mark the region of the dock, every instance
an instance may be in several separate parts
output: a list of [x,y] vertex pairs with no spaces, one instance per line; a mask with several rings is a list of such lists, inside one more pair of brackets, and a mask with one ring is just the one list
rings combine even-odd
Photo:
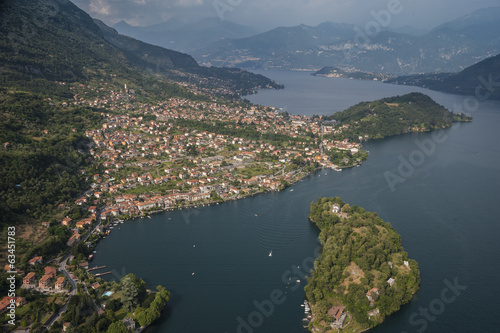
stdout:
[[103,268],[107,267],[105,266],[97,266],[99,267],[94,267],[87,270],[88,272],[91,271]]
[[98,277],[104,275],[109,274],[112,272],[110,271],[107,272],[95,274],[95,277]]

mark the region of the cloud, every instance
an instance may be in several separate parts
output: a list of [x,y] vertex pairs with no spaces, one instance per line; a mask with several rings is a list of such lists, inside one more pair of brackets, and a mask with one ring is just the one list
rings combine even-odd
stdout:
[[110,15],[110,11],[111,7],[107,0],[90,0],[89,9],[91,13],[95,13],[101,15]]
[[177,0],[176,3],[178,6],[185,7],[199,6],[204,4],[204,1],[202,0]]
[[[262,30],[269,29],[279,26],[291,26],[301,24],[316,25],[325,21],[351,23],[363,26],[372,19],[370,12],[386,9],[391,0],[243,0],[217,0],[227,5],[232,9],[224,12],[224,19],[235,22],[256,27]],[[150,25],[173,18],[185,22],[193,22],[206,17],[217,17],[217,12],[214,6],[214,0],[71,0],[78,6],[87,12],[92,16],[111,24],[124,20],[131,24],[145,26]],[[431,28],[441,23],[469,13],[480,8],[498,6],[498,0],[436,0],[398,0],[404,9],[402,13],[394,17],[391,23],[392,26],[413,25],[420,28]]]

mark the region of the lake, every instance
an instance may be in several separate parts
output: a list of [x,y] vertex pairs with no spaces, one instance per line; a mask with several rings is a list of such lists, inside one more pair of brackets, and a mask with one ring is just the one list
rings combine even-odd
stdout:
[[[321,196],[340,196],[344,201],[378,213],[384,220],[390,222],[401,235],[405,249],[420,265],[422,281],[420,290],[413,300],[372,332],[498,332],[500,304],[497,300],[500,290],[497,278],[500,272],[500,204],[500,150],[499,146],[500,102],[485,101],[469,113],[475,118],[472,123],[456,124],[451,128],[432,133],[408,134],[366,143],[363,147],[371,153],[362,166],[338,172],[324,170],[308,177],[282,192],[266,194],[213,206],[158,214],[149,219],[130,220],[114,229],[109,237],[99,243],[92,266],[106,265],[113,272],[106,279],[117,279],[131,272],[145,280],[150,288],[160,284],[172,291],[172,299],[160,321],[146,332],[307,332],[302,326],[305,272],[309,270],[318,245],[318,229],[307,220],[309,204]],[[416,91],[424,92],[449,109],[464,104],[465,97],[435,92],[420,88],[384,84],[379,82],[313,77],[306,72],[258,71],[286,86],[283,91],[268,90],[246,97],[253,102],[280,107],[293,114],[331,114],[360,102]],[[390,183],[386,177],[391,174],[399,177],[399,181]]]

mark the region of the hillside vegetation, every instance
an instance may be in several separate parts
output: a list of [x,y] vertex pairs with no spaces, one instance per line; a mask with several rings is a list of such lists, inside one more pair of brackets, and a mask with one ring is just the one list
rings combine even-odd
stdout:
[[[311,204],[309,219],[321,229],[320,238],[322,253],[316,261],[311,276],[305,289],[307,298],[310,302],[313,316],[309,326],[311,330],[330,331],[330,324],[335,320],[327,312],[334,306],[344,306],[347,314],[344,325],[348,327],[344,332],[357,332],[378,325],[389,315],[399,310],[402,305],[410,301],[419,288],[420,274],[417,262],[408,258],[408,254],[403,249],[400,236],[389,224],[380,219],[376,213],[368,212],[357,206],[351,207],[338,198],[321,198]],[[332,210],[334,206],[340,210],[336,213]],[[393,284],[389,283],[390,279],[394,279]],[[371,295],[371,299],[366,295]]]
[[361,136],[364,139],[376,139],[394,135],[412,132],[419,132],[450,127],[453,121],[469,121],[473,118],[460,114],[454,114],[434,101],[427,95],[420,93],[412,93],[404,95],[386,98],[370,102],[362,102],[343,111],[336,113],[329,117],[343,124],[345,128],[337,138],[348,138],[353,141],[359,141]]

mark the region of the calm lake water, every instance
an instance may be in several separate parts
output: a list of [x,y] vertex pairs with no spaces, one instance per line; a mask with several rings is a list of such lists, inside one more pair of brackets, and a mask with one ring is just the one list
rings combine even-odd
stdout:
[[[304,284],[303,272],[309,268],[318,244],[318,230],[307,219],[309,204],[321,196],[339,196],[345,201],[375,211],[401,234],[405,249],[420,265],[422,281],[420,290],[414,299],[372,332],[499,332],[500,258],[500,150],[499,146],[500,102],[485,101],[471,113],[475,121],[467,124],[455,124],[452,128],[433,133],[403,135],[366,143],[364,147],[370,152],[368,160],[360,167],[338,172],[322,171],[312,175],[283,192],[264,194],[238,201],[208,207],[158,214],[149,219],[132,220],[114,228],[110,236],[100,242],[92,266],[103,265],[114,272],[106,279],[117,279],[131,272],[145,280],[150,288],[160,284],[172,292],[172,300],[159,323],[149,329],[147,333],[168,332],[307,332],[302,328]],[[267,72],[260,72],[287,86],[283,91],[267,91],[248,97],[251,101],[284,108],[294,114],[330,114],[360,102],[416,91],[424,92],[449,109],[464,103],[464,97],[434,92],[419,88],[391,85],[375,82],[313,77],[304,72]],[[401,177],[391,188],[385,177],[388,172]],[[408,170],[400,166],[402,162],[411,160],[417,165]],[[448,284],[458,284],[460,289],[447,292]],[[278,297],[280,304],[270,303]]]

